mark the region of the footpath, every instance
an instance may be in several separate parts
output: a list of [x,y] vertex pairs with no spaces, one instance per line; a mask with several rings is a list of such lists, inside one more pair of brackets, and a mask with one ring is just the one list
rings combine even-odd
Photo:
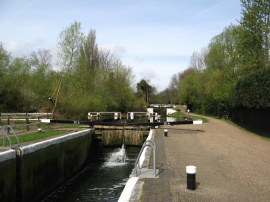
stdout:
[[[185,125],[165,126],[159,129],[155,129],[155,141],[157,145],[157,167],[159,170],[159,178],[155,179],[140,179],[144,182],[140,201],[225,201],[270,201],[270,141],[240,129],[220,120],[209,118],[209,123],[198,125]],[[194,165],[197,167],[196,180],[196,190],[193,191],[186,188],[186,165]],[[168,137],[164,137],[163,130],[168,128]]]

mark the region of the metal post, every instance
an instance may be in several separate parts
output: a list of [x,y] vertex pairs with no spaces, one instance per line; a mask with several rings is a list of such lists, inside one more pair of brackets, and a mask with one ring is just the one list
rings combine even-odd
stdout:
[[195,190],[196,188],[196,166],[186,166],[187,180],[187,189],[191,190]]
[[153,151],[154,149],[153,154],[154,152],[153,156],[154,160],[153,158],[154,169],[154,173],[155,177],[157,176],[156,169],[156,145],[154,141],[153,143],[153,147],[154,145]]
[[166,129],[164,129],[164,136],[167,137],[168,135],[168,130]]

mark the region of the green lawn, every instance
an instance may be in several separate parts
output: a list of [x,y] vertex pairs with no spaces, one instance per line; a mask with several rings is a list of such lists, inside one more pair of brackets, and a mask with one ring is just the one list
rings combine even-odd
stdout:
[[[68,131],[72,128],[79,128],[83,125],[79,124],[68,124],[50,123],[37,123],[39,124],[31,125],[30,128],[30,132],[28,132],[24,134],[19,134],[16,132],[18,138],[20,143],[28,142],[33,141],[44,139],[48,137],[52,137],[58,135],[64,134],[69,132]],[[15,136],[14,136],[11,131],[8,137],[10,138],[12,144],[17,144],[17,140]],[[14,128],[15,132],[17,130],[23,129],[27,126],[18,126]],[[4,146],[9,146],[9,142],[7,138],[5,138],[4,141]],[[1,132],[0,135],[0,146],[3,145],[3,137]],[[38,131],[39,128],[43,129],[41,130],[43,131]],[[56,129],[61,129],[59,130]]]
[[[49,130],[47,131],[35,132],[31,133],[23,134],[17,136],[19,140],[20,143],[28,142],[43,139],[49,137],[50,137],[66,133],[68,132],[66,131]],[[11,140],[12,144],[17,144],[17,141],[14,135],[12,134],[10,134],[9,137]],[[9,142],[7,138],[5,138],[4,145],[5,146],[9,146]],[[3,141],[3,137],[0,138],[0,143],[4,142]]]
[[168,116],[175,117],[185,117],[189,118],[193,120],[197,120],[200,119],[204,122],[202,123],[207,123],[208,121],[209,120],[204,117],[200,116],[196,116],[180,112],[176,112],[171,114]]

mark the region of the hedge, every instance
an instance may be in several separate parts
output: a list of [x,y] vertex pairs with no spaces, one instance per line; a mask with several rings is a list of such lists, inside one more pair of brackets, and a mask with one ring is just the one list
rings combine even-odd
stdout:
[[246,108],[250,109],[252,108],[263,109],[270,108],[270,68],[266,68],[268,69],[263,69],[256,72],[245,77],[244,77],[238,81],[235,87],[234,94],[234,101],[235,107],[239,108]]

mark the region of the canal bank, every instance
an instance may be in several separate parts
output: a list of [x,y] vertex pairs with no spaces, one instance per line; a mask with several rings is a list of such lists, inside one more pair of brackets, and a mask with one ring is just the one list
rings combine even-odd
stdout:
[[[126,130],[122,131],[118,130],[113,130],[108,134],[103,132],[102,139],[98,139],[95,129],[87,129],[52,138],[45,140],[40,140],[35,143],[25,143],[17,148],[7,150],[0,152],[0,201],[39,201],[53,192],[66,182],[71,179],[83,170],[87,169],[92,170],[89,166],[91,162],[95,162],[93,167],[97,167],[101,164],[97,158],[103,150],[107,147],[112,149],[123,144],[138,147],[141,143],[146,132],[147,131]],[[130,173],[132,169],[132,164],[131,159],[136,158],[134,154],[131,158],[129,155],[129,163],[124,165],[124,171]],[[97,172],[103,171],[107,173],[106,169],[102,169]],[[101,158],[105,158],[102,154]]]
[[[155,129],[151,130],[147,139],[155,142],[156,146],[156,160],[157,176],[155,177],[152,176],[150,177],[134,176],[134,169],[119,199],[119,202],[130,201],[170,201],[169,181],[169,177],[168,179],[169,172],[166,161],[165,153],[165,149],[163,137],[163,129]],[[142,162],[143,167],[153,168],[153,150],[148,146],[148,151],[143,155],[141,156]]]
[[0,153],[0,201],[38,201],[54,190],[57,187],[77,173],[88,163],[91,158],[92,148],[93,134],[92,130],[89,129],[80,131],[43,141],[13,149],[8,150]]
[[[157,167],[159,170],[159,178],[154,179],[144,178],[137,178],[134,189],[130,191],[131,195],[130,201],[263,201],[269,201],[270,195],[270,174],[269,170],[270,160],[270,141],[238,128],[227,123],[222,120],[209,118],[209,124],[197,125],[162,126],[163,128],[159,129],[155,129],[155,141],[157,145]],[[196,181],[196,190],[188,190],[186,168],[189,164],[197,166]],[[168,131],[168,136],[164,137],[164,130],[165,126]]]

